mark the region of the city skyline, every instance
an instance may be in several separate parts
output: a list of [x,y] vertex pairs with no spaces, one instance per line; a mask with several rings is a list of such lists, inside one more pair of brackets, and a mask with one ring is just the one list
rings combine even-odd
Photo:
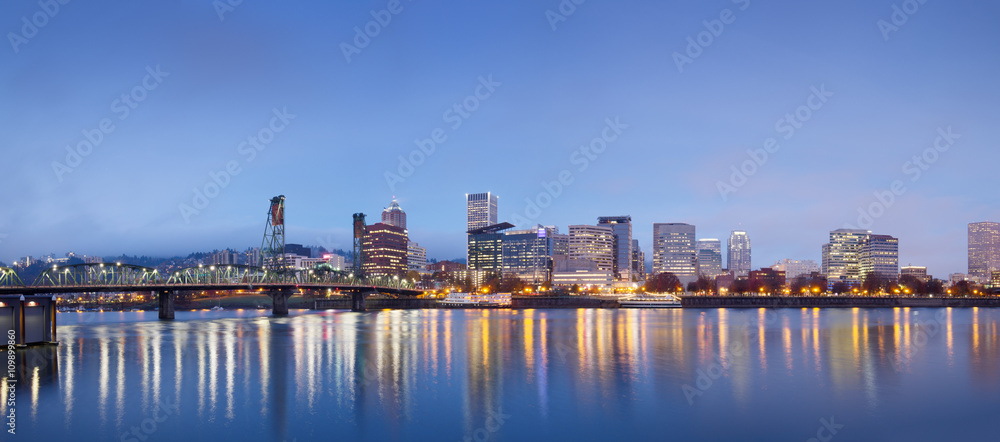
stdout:
[[[267,197],[288,195],[288,241],[349,250],[352,212],[376,213],[394,194],[408,211],[408,231],[434,259],[465,256],[460,191],[489,191],[501,196],[498,218],[524,228],[537,224],[567,227],[610,214],[630,214],[634,239],[652,256],[652,223],[689,223],[704,237],[726,238],[732,229],[745,229],[754,240],[754,262],[771,263],[784,259],[821,260],[819,249],[832,229],[856,227],[900,237],[900,264],[925,265],[934,276],[967,272],[967,223],[1000,219],[1000,202],[989,182],[1000,136],[995,128],[998,60],[988,56],[999,31],[990,20],[1000,9],[997,5],[923,7],[900,29],[886,34],[877,24],[894,14],[891,3],[762,5],[755,2],[583,4],[563,21],[553,23],[545,12],[559,6],[520,1],[504,5],[420,5],[406,2],[384,30],[356,53],[342,51],[386,4],[242,5],[223,15],[207,4],[120,5],[96,2],[62,10],[31,36],[0,51],[0,82],[8,92],[0,113],[9,128],[0,137],[7,165],[0,184],[12,194],[0,215],[0,261],[9,262],[26,255],[62,254],[175,256],[195,251],[251,246],[260,239]],[[40,11],[37,2],[3,4],[1,30],[24,37],[24,21]],[[706,47],[690,45],[727,8],[737,17]],[[947,60],[946,66],[928,65],[928,60]]]

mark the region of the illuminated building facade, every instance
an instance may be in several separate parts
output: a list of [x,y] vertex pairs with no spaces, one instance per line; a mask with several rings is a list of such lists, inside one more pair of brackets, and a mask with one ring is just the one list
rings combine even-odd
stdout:
[[615,239],[612,227],[607,225],[592,226],[588,225],[569,225],[569,260],[592,261],[596,266],[596,270],[614,273],[614,249]]
[[697,260],[695,226],[683,223],[654,223],[654,246],[653,275],[669,272],[674,274],[684,284],[697,280]]
[[366,275],[375,276],[402,276],[407,270],[408,238],[406,229],[382,223],[377,223],[367,227],[363,240],[364,260],[362,267]]
[[968,224],[968,276],[977,282],[984,283],[989,281],[993,271],[1000,271],[1000,223],[992,222],[979,222]]
[[751,242],[746,232],[741,230],[737,230],[732,232],[728,241],[727,258],[727,262],[728,270],[732,272],[738,277],[747,277],[751,268]]
[[878,274],[894,281],[898,279],[899,275],[898,246],[898,239],[888,235],[873,235],[869,234],[862,240],[860,256],[860,275],[862,280],[870,274]]
[[633,243],[632,236],[632,221],[630,216],[625,216],[610,216],[598,218],[598,226],[607,226],[611,227],[613,235],[613,271],[617,280],[622,281],[632,281],[632,247]]

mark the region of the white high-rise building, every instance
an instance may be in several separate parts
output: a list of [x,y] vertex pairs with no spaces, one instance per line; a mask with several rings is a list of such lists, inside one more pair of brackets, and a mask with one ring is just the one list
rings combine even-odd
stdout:
[[699,239],[696,244],[698,260],[698,269],[699,275],[703,275],[712,278],[721,274],[722,266],[721,243],[720,239]]
[[823,261],[829,287],[838,282],[845,282],[853,284],[860,283],[863,277],[861,270],[861,260],[862,244],[871,232],[866,230],[850,229],[840,229],[830,232],[830,242],[823,247]]
[[683,285],[698,279],[697,271],[698,267],[696,245],[695,226],[683,223],[653,223],[653,249],[654,254],[653,263],[653,275],[669,272],[674,274]]
[[478,229],[497,224],[498,222],[498,197],[490,192],[484,193],[466,194],[467,202],[467,231]]
[[418,243],[412,241],[408,241],[407,246],[407,269],[419,271],[425,270],[427,262],[426,252],[426,248],[420,247]]
[[611,216],[598,218],[598,225],[609,226],[612,228],[614,236],[614,273],[618,281],[631,281],[632,265],[632,225],[630,216],[626,215],[624,216]]
[[899,241],[897,238],[887,235],[877,235],[869,234],[863,239],[859,256],[860,276],[863,281],[869,274],[877,274],[894,281],[898,279],[899,275],[899,267],[898,254]]
[[728,270],[738,277],[747,277],[752,267],[751,256],[751,242],[746,231],[736,230],[732,232],[728,241],[727,260]]
[[1000,270],[1000,223],[992,222],[980,222],[968,224],[968,278],[980,283],[986,283],[990,281],[992,272]]
[[613,272],[614,266],[614,236],[613,229],[606,225],[595,226],[587,225],[570,225],[569,230],[569,260],[592,261],[596,266],[596,270]]

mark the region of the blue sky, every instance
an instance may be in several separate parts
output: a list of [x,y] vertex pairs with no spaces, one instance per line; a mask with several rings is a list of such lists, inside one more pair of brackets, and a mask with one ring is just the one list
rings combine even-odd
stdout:
[[[699,237],[726,238],[732,229],[744,228],[752,238],[755,268],[786,258],[818,260],[829,231],[858,223],[859,210],[872,215],[870,230],[899,237],[901,264],[927,265],[936,277],[966,270],[966,224],[1000,218],[994,175],[998,158],[998,53],[1000,4],[928,0],[885,36],[877,23],[893,23],[894,1],[794,2],[729,1],[587,1],[551,26],[560,1],[454,2],[404,0],[385,26],[370,23],[390,1],[244,3],[220,12],[211,1],[149,2],[70,2],[51,15],[37,2],[4,2],[0,7],[0,27],[8,44],[0,49],[0,150],[3,154],[4,209],[0,213],[0,260],[50,253],[176,255],[219,248],[259,246],[269,197],[287,195],[288,242],[348,248],[351,213],[362,211],[376,218],[395,194],[408,216],[410,236],[439,260],[464,256],[464,193],[491,191],[499,195],[502,221],[523,217],[526,204],[566,170],[572,180],[533,221],[561,227],[596,222],[597,216],[631,214],[641,246],[649,252],[653,222],[695,223]],[[718,188],[771,137],[780,145],[725,199]],[[932,149],[940,128],[958,135],[916,178],[911,158]],[[212,177],[231,163],[240,170],[195,215],[195,189],[212,191]],[[68,173],[67,153],[98,131],[107,118],[101,141]],[[622,125],[602,153],[583,152],[616,117]],[[787,140],[778,120],[797,112],[810,117]],[[366,26],[379,32],[348,59],[343,50]],[[386,178],[411,153],[422,163],[400,181]],[[414,140],[432,137],[436,130],[445,140],[421,160]],[[873,211],[874,193],[888,191],[896,179],[906,190]],[[702,42],[681,71],[675,61],[701,33]],[[251,157],[245,141],[259,134],[274,137]],[[454,105],[474,107],[456,128]],[[125,113],[121,94],[145,98]],[[810,97],[814,88],[833,93],[822,103]],[[585,171],[578,159],[590,154]]]

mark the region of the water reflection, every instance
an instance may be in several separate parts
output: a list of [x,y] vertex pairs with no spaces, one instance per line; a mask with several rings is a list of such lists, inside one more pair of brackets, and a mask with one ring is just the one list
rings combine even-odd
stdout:
[[[760,406],[809,393],[817,400],[800,406],[804,415],[832,404],[863,404],[867,412],[890,413],[915,385],[968,377],[975,387],[959,384],[971,396],[1000,389],[1000,346],[996,309],[901,309],[671,310],[437,310],[321,313],[281,318],[257,317],[102,323],[60,326],[60,346],[31,348],[18,352],[18,424],[24,433],[59,439],[84,429],[111,440],[148,418],[166,401],[180,406],[179,416],[156,430],[158,439],[218,436],[273,440],[308,440],[335,431],[356,438],[459,438],[490,428],[489,420],[502,412],[514,416],[496,432],[514,434],[563,426],[568,422],[630,422],[643,432],[642,416],[670,414],[682,431],[723,411],[750,419],[774,419]],[[603,429],[583,424],[562,431],[596,438]],[[698,386],[696,401],[684,396],[684,385]]]

